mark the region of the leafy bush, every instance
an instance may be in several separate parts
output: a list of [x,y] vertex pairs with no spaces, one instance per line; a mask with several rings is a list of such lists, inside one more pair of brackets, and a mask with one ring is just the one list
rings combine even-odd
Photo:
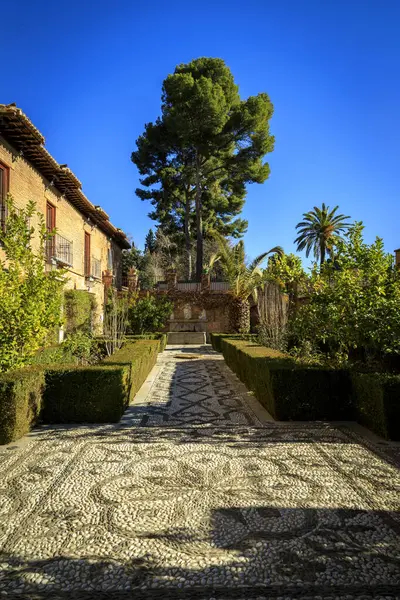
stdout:
[[29,431],[38,418],[41,409],[42,401],[42,393],[44,385],[44,374],[42,370],[26,369],[17,371],[11,371],[0,376],[0,444],[5,444],[17,440]]
[[173,311],[173,303],[166,298],[153,296],[148,294],[142,298],[133,298],[128,310],[129,332],[136,334],[153,333],[164,329]]
[[78,331],[69,335],[68,335],[61,347],[61,350],[66,363],[70,357],[80,365],[92,364],[96,362],[100,359],[102,354],[97,340],[92,336],[82,331]]
[[128,301],[126,296],[119,296],[116,290],[109,289],[108,294],[108,299],[105,306],[104,317],[104,331],[105,347],[106,353],[110,356],[117,350],[119,350],[123,344],[128,323]]
[[[29,202],[26,209],[18,210],[14,207],[13,200],[9,196],[8,203],[8,215],[5,231],[0,230],[0,238],[6,258],[5,262],[0,263],[0,371],[5,371],[19,367],[27,363],[35,354],[40,347],[45,345],[48,335],[61,325],[61,292],[64,282],[62,271],[45,271],[45,249],[47,240],[51,237],[46,231],[43,215],[35,210],[35,202]],[[39,224],[37,235],[29,223],[33,216],[37,218]],[[34,251],[31,245],[35,236],[38,243],[38,250]]]
[[291,324],[291,333],[297,341],[296,345],[306,341],[316,350],[322,350],[329,356],[343,362],[354,352],[361,353],[365,359],[369,357],[384,357],[389,354],[400,354],[400,273],[393,263],[393,257],[389,254],[385,253],[382,240],[378,237],[372,245],[367,245],[363,240],[362,234],[363,226],[359,223],[350,229],[345,240],[338,240],[335,260],[326,263],[319,268],[315,264],[310,281],[310,294],[308,302],[299,309]]
[[64,293],[64,311],[66,319],[65,328],[66,333],[82,332],[89,333],[92,331],[93,320],[93,316],[96,309],[96,300],[94,295],[84,290],[66,290]]

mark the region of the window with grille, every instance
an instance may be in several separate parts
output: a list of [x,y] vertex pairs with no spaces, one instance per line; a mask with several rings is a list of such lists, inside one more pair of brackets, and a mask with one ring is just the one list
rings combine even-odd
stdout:
[[7,205],[6,200],[9,188],[9,171],[7,167],[0,163],[0,226],[3,231],[5,230],[5,227],[7,215]]

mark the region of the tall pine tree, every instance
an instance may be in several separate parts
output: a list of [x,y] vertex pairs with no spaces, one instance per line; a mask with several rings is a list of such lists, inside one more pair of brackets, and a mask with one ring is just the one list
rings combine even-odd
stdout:
[[245,199],[247,183],[263,183],[268,177],[270,172],[268,163],[264,162],[265,155],[273,150],[274,140],[269,131],[269,121],[273,113],[273,106],[265,92],[242,101],[230,70],[221,59],[209,58],[199,58],[187,64],[177,66],[174,73],[165,78],[162,90],[162,116],[154,123],[146,124],[144,133],[137,139],[137,150],[132,153],[132,160],[140,171],[142,188],[137,190],[137,196],[150,201],[155,209],[149,215],[162,224],[165,229],[172,233],[183,233],[187,256],[188,278],[191,274],[191,248],[196,239],[196,278],[200,280],[203,267],[203,242],[211,228],[224,235],[240,237],[247,229],[247,222],[239,218]]

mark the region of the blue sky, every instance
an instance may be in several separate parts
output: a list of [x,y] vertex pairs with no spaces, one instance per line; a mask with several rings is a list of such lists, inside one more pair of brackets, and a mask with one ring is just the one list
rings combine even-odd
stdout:
[[83,183],[83,190],[92,202],[103,206],[115,224],[131,234],[140,248],[151,223],[147,216],[150,206],[134,196],[139,177],[129,157],[146,122],[154,120],[159,113],[162,81],[175,65],[202,56],[222,57],[231,68],[243,98],[262,91],[268,92],[276,110],[270,126],[276,138],[276,149],[269,157],[271,176],[264,185],[250,185],[244,213],[250,224],[245,238],[248,254],[253,256],[279,243],[288,252],[294,250],[295,227],[303,212],[320,203],[339,204],[341,212],[365,223],[368,242],[378,235],[384,238],[387,251],[400,247],[400,0],[255,0],[239,1],[203,0],[199,3],[180,0],[143,2],[119,0],[113,2],[24,0],[2,6],[2,42],[3,52],[0,103],[16,102],[46,137],[46,146],[59,163],[67,163]]

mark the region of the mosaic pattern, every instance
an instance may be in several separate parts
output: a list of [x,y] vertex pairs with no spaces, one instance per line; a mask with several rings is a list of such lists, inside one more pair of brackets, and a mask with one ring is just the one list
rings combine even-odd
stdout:
[[[351,600],[355,598],[399,598],[400,564],[399,470],[393,465],[395,453],[390,445],[374,445],[345,429],[322,424],[261,424],[243,403],[239,387],[222,362],[212,353],[207,357],[203,347],[197,360],[187,361],[167,352],[159,360],[159,372],[143,404],[130,407],[127,418],[152,426],[131,425],[43,429],[22,446],[0,450],[0,594],[7,592],[6,598],[188,598],[220,599],[315,598]],[[192,393],[196,396],[200,413],[196,412]],[[166,386],[160,398],[160,385]]]
[[[128,426],[138,425],[143,426],[190,426],[227,424],[240,425],[263,425],[245,403],[229,370],[219,354],[212,352],[207,346],[178,349],[170,346],[159,360],[161,369],[149,395],[143,403],[134,405],[127,411],[121,423]],[[197,356],[195,360],[184,358]]]

